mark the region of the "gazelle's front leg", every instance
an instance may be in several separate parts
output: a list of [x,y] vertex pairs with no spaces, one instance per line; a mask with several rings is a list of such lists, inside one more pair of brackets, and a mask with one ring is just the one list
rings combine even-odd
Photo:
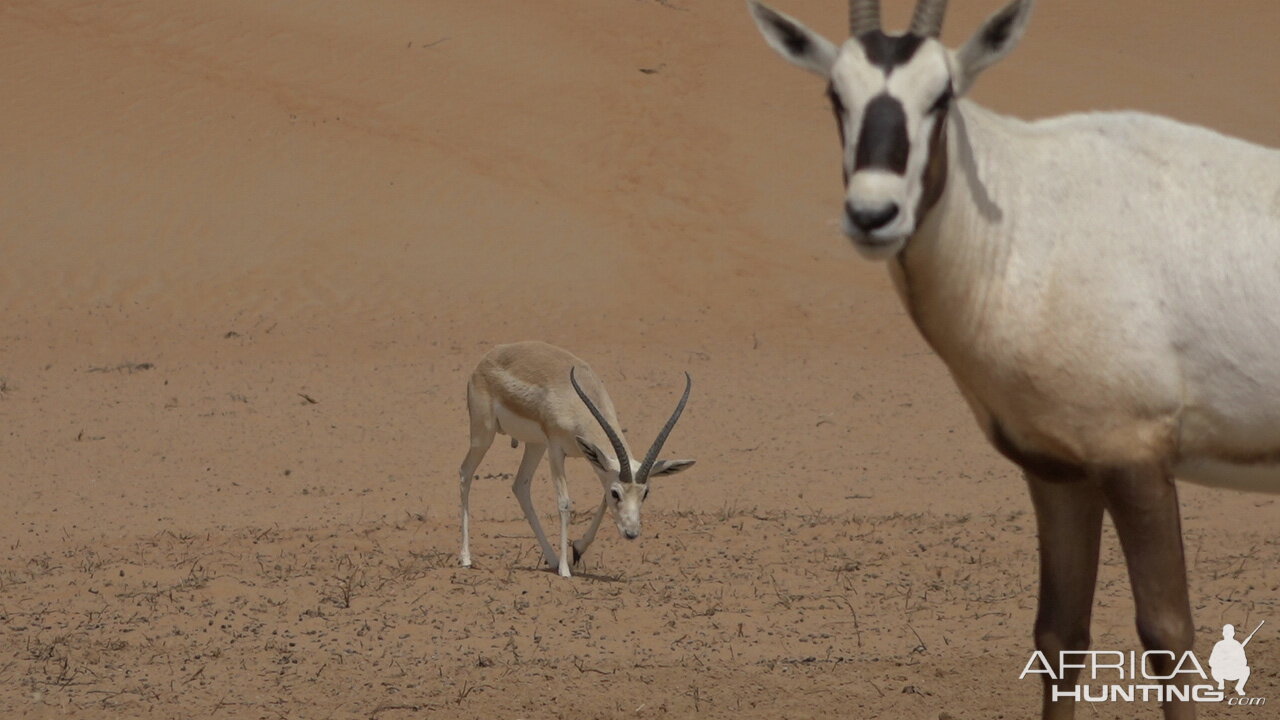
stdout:
[[573,542],[573,557],[572,561],[575,566],[585,554],[587,550],[594,540],[602,519],[607,509],[607,495],[601,502],[589,526],[587,531],[581,539]]
[[[1145,648],[1150,651],[1168,651],[1150,656],[1155,675],[1170,676],[1194,642],[1194,632],[1189,601],[1177,492],[1171,476],[1161,467],[1143,467],[1114,472],[1103,479],[1103,491],[1124,552],[1135,603],[1138,632]],[[1192,702],[1166,702],[1163,707],[1165,720],[1192,720],[1196,715]]]
[[[1035,510],[1039,535],[1040,579],[1039,603],[1035,624],[1035,645],[1055,669],[1063,666],[1061,653],[1065,651],[1083,651],[1089,648],[1091,611],[1097,572],[1103,510],[1102,490],[1095,480],[1082,477],[1050,481],[1027,473],[1026,478]],[[1071,696],[1054,701],[1054,689],[1070,692],[1075,688],[1080,670],[1067,667],[1057,681],[1044,674],[1042,717],[1046,720],[1069,720],[1074,717],[1075,703]]]
[[561,577],[570,577],[569,536],[569,528],[572,506],[569,494],[567,480],[564,471],[564,454],[560,449],[553,447],[549,455],[552,476],[555,484],[560,521],[560,537],[558,569]]
[[545,535],[532,503],[531,492],[531,483],[534,473],[546,450],[545,444],[526,443],[524,455],[512,485],[512,489],[538,541],[547,564],[552,566],[556,565],[556,557],[550,544]]

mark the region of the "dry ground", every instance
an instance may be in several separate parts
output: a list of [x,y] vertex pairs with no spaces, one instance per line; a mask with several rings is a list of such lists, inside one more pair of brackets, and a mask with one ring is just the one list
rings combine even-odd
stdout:
[[[837,235],[835,137],[820,86],[767,51],[738,2],[548,1],[111,3],[9,0],[0,17],[0,539],[0,716],[30,718],[514,718],[685,717],[1026,718],[1039,703],[1035,681],[1016,678],[1028,659],[1036,577],[1034,523],[1017,474],[984,444],[938,361],[917,338],[879,267],[860,261]],[[473,493],[475,570],[457,569],[456,467],[465,451],[464,378],[488,346],[526,337],[560,343],[593,362],[638,444],[658,429],[689,369],[695,391],[668,451],[700,463],[656,487],[641,540],[629,544],[605,527],[578,577],[567,582],[536,566],[535,544],[507,487],[519,453],[495,443]],[[1280,6],[1271,0],[1126,2],[1042,2],[1023,47],[981,81],[979,100],[1023,116],[1134,106],[1280,146],[1274,85]],[[1222,623],[1267,624],[1250,647],[1252,693],[1280,702],[1280,578],[1276,499],[1185,488],[1184,521],[1202,657]],[[1093,637],[1098,648],[1136,648],[1124,568],[1109,530]],[[845,15],[838,2],[778,2],[834,36]],[[954,3],[946,38],[957,43],[998,1]],[[598,491],[583,463],[569,466],[579,510],[593,507]],[[1156,717],[1155,708],[1086,708],[1083,718]],[[1204,717],[1272,718],[1266,708],[1211,707]],[[544,470],[535,482],[540,508],[552,508]],[[910,3],[891,2],[886,17],[902,23]]]

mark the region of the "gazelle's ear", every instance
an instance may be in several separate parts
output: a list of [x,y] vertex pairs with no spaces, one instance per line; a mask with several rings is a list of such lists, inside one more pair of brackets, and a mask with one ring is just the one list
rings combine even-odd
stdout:
[[748,7],[760,30],[769,45],[785,58],[798,66],[827,78],[835,61],[838,50],[830,41],[791,18],[770,8],[755,0],[748,0]]
[[1024,33],[1034,4],[1034,0],[1014,0],[987,20],[977,33],[966,42],[956,53],[957,65],[954,86],[955,95],[960,96],[966,93],[978,75],[988,67],[1004,57],[1016,46]]
[[585,458],[595,467],[601,471],[605,472],[609,472],[615,469],[609,467],[609,461],[607,456],[595,445],[581,436],[574,436],[579,448],[583,453]]
[[671,475],[684,471],[695,464],[695,460],[683,459],[678,460],[657,460],[649,474],[648,477],[664,476]]

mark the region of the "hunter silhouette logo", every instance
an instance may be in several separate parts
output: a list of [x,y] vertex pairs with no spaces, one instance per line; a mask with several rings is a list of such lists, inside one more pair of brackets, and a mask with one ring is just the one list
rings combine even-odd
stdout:
[[1212,677],[1217,681],[1219,690],[1224,690],[1226,681],[1235,681],[1235,692],[1241,696],[1245,695],[1244,687],[1250,675],[1250,670],[1244,649],[1265,622],[1264,619],[1243,642],[1234,640],[1235,628],[1230,624],[1223,625],[1223,639],[1216,643],[1209,658],[1209,664]]
[[[1052,701],[1069,700],[1088,703],[1111,702],[1167,702],[1176,701],[1254,706],[1266,704],[1266,698],[1246,696],[1245,687],[1251,673],[1245,649],[1264,623],[1264,619],[1243,641],[1235,640],[1235,625],[1225,624],[1222,630],[1222,639],[1216,642],[1209,657],[1207,671],[1193,651],[1187,650],[1179,657],[1168,651],[1127,652],[1102,650],[1062,651],[1053,659],[1038,650],[1034,652],[1019,677],[1023,679],[1030,675],[1040,675],[1055,682],[1068,677],[1080,677],[1076,685],[1052,687]],[[1165,667],[1172,661],[1172,669],[1166,674],[1157,673],[1152,666],[1152,658],[1160,660]],[[1234,695],[1227,688],[1227,682],[1234,683]]]

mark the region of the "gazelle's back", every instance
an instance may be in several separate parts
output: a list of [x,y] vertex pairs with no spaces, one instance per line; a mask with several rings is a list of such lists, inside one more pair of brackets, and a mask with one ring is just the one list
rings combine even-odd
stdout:
[[[540,441],[536,438],[523,437],[519,426],[522,420],[537,424],[547,440],[561,440],[568,455],[578,455],[572,437],[576,435],[594,439],[601,433],[588,414],[583,422],[585,412],[569,381],[570,369],[577,368],[575,377],[583,389],[612,424],[618,425],[614,407],[603,385],[587,363],[566,350],[541,341],[527,341],[497,346],[482,358],[471,378],[469,389],[473,402],[488,402],[488,408],[498,420],[499,431],[524,441]],[[500,385],[504,392],[490,391],[495,385]],[[503,422],[503,415],[514,416]],[[564,437],[549,437],[558,434]]]

